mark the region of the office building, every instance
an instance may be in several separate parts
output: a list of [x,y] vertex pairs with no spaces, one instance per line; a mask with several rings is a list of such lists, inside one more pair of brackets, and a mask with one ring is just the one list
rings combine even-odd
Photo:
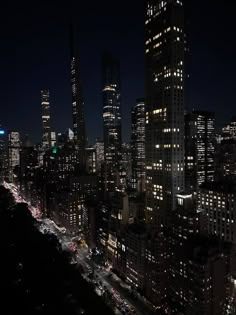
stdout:
[[179,263],[174,266],[178,267],[172,271],[173,280],[175,284],[175,290],[172,295],[171,314],[196,315],[221,315],[232,314],[232,305],[231,301],[233,289],[233,284],[231,280],[231,269],[232,265],[231,254],[231,246],[226,243],[222,243],[214,239],[210,239],[205,237],[199,237],[195,238],[190,237],[183,245],[181,250],[178,246],[178,251],[175,251],[177,262]]
[[191,191],[197,191],[198,187],[203,183],[207,181],[213,181],[214,177],[214,168],[215,146],[215,121],[214,114],[210,112],[204,111],[193,111],[192,113],[185,115],[185,175],[186,187]]
[[163,1],[152,0],[146,2],[145,33],[146,79],[146,118],[145,144],[146,164],[146,224],[151,233],[147,243],[146,256],[146,296],[156,307],[159,312],[167,310],[168,304],[170,269],[169,263],[170,256],[168,238],[165,231],[172,213],[176,207],[176,195],[184,190],[184,119],[185,85],[186,76],[185,69],[185,55],[186,41],[184,11],[183,2],[175,0]]
[[40,196],[37,196],[38,191],[35,190],[36,179],[36,175],[38,170],[39,162],[38,157],[39,153],[38,152],[34,147],[32,143],[27,136],[23,142],[22,140],[22,144],[20,152],[20,162],[19,179],[19,185],[21,194],[23,195],[26,200],[31,200],[31,204],[34,204],[35,199],[36,199]]
[[234,116],[233,118],[232,116],[231,122],[229,124],[222,128],[222,135],[223,139],[228,140],[228,139],[232,139],[236,140],[236,116]]
[[7,175],[8,161],[7,157],[8,157],[7,147],[8,149],[7,137],[7,133],[0,125],[0,181],[2,181]]
[[231,138],[227,139],[223,138],[222,139],[216,146],[215,163],[215,179],[217,180],[222,179],[229,176],[236,178],[236,139]]
[[51,147],[51,124],[50,109],[49,94],[49,90],[47,89],[43,89],[45,90],[41,90],[41,101],[42,121],[42,145],[44,150],[50,149]]
[[50,140],[51,142],[50,147],[52,148],[56,146],[56,140],[57,136],[55,131],[51,131],[50,136]]
[[15,131],[10,131],[8,134],[8,171],[9,181],[12,182],[15,176],[14,173],[15,167],[20,165],[20,147],[21,145],[20,140],[20,136],[19,132]]
[[120,188],[123,192],[124,191],[127,189],[129,182],[131,182],[132,170],[132,162],[131,149],[131,145],[128,143],[122,143],[122,147],[121,152],[122,153],[121,158],[121,164],[119,174],[119,178]]
[[111,211],[109,221],[109,233],[107,243],[107,258],[110,263],[115,269],[119,269],[120,267],[119,259],[118,254],[119,242],[120,244],[123,234],[124,230],[129,220],[129,203],[128,198],[128,194],[120,191],[116,191],[112,196],[111,201]]
[[53,210],[53,216],[58,223],[62,225],[70,232],[76,233],[84,239],[88,230],[88,214],[87,209],[85,205],[85,195],[84,191],[81,186],[79,178],[72,177],[69,182],[68,186],[64,189],[59,190],[59,191],[56,195],[56,204]]
[[221,181],[215,182],[211,182],[203,184],[199,190],[198,195],[198,211],[203,213],[206,218],[206,222],[207,230],[210,235],[216,235],[218,238],[227,242],[230,242],[236,245],[236,188],[235,183],[230,180],[225,179]]
[[98,174],[101,174],[101,169],[102,165],[104,162],[104,142],[99,138],[97,138],[96,141],[95,145],[96,155],[96,170]]
[[[198,210],[201,214],[205,221],[204,229],[209,236],[213,235],[222,241],[229,242],[232,246],[232,261],[233,266],[231,272],[231,278],[235,285],[236,273],[236,184],[234,179],[231,175],[220,179],[218,181],[205,183],[200,188],[198,194]],[[236,294],[236,290],[233,296],[229,295],[235,302]]]
[[161,222],[166,221],[167,216],[175,207],[175,198],[176,194],[184,190],[184,115],[185,51],[184,7],[181,1],[154,1],[147,1],[145,25],[146,42],[146,151],[146,179],[147,201],[146,216],[148,224],[158,225]]
[[44,162],[43,167],[45,171],[47,179],[51,183],[56,183],[63,182],[69,177],[73,175],[79,175],[79,160],[78,151],[76,151],[73,143],[68,143],[61,148],[55,147],[44,155]]
[[74,140],[74,135],[73,131],[69,128],[68,128],[65,133],[58,133],[56,139],[56,143],[59,148],[61,148],[68,144],[69,143],[71,143],[72,144]]
[[227,314],[228,306],[231,300],[233,291],[232,280],[233,255],[232,246],[227,242],[221,240],[217,240],[214,235],[203,235],[203,229],[205,222],[201,211],[196,211],[195,199],[193,195],[179,194],[177,197],[177,206],[172,216],[171,221],[169,239],[170,252],[171,257],[169,287],[169,300],[168,307],[172,314],[207,314]]
[[96,172],[96,151],[94,147],[88,147],[85,149],[86,157],[86,172],[89,174],[95,174]]
[[132,188],[139,192],[143,192],[145,189],[145,103],[144,99],[137,99],[136,104],[133,108],[131,115],[131,140],[132,162],[132,180],[131,182]]
[[72,111],[73,125],[74,139],[79,155],[80,164],[81,170],[85,165],[85,158],[86,136],[85,128],[84,105],[84,101],[83,97],[81,81],[80,76],[80,67],[79,62],[78,51],[76,43],[76,36],[75,27],[73,26],[71,27],[70,42],[70,54],[71,76],[72,98]]
[[119,184],[117,179],[120,168],[121,152],[121,111],[120,78],[120,67],[119,63],[111,54],[105,53],[102,59],[102,83],[103,91],[102,89],[103,101],[103,117],[104,139],[104,148],[106,168],[106,183],[107,181],[106,190],[111,191],[115,189]]
[[97,207],[96,225],[97,227],[97,245],[99,249],[103,252],[105,257],[106,257],[107,249],[107,243],[109,235],[109,224],[111,213],[111,207],[110,203],[106,202],[100,202]]
[[126,254],[126,278],[128,283],[137,290],[144,293],[145,285],[145,259],[146,239],[147,237],[145,227],[144,225],[133,224],[128,227],[126,232],[125,243],[123,246],[123,250]]

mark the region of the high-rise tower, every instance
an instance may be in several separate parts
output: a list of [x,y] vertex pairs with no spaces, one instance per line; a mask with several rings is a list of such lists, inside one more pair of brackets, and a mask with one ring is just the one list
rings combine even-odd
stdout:
[[42,121],[42,144],[44,149],[49,149],[51,144],[51,133],[50,114],[50,109],[49,94],[49,90],[47,89],[43,89],[45,90],[41,90],[41,103]]
[[9,176],[8,178],[10,182],[13,182],[14,180],[14,173],[15,167],[19,166],[20,164],[20,146],[21,148],[20,136],[19,132],[15,131],[9,131],[8,136],[8,171]]
[[192,192],[197,190],[202,183],[210,181],[213,181],[214,177],[215,155],[215,120],[214,113],[205,111],[192,111],[194,112],[185,115],[185,178],[186,188]]
[[148,224],[157,225],[165,223],[168,216],[175,208],[176,203],[175,198],[176,194],[184,190],[184,102],[185,62],[185,42],[184,19],[184,10],[182,1],[178,0],[147,0],[145,27],[146,41],[145,43],[146,63],[146,173],[147,205],[146,206],[146,219]]
[[7,147],[8,149],[7,142],[7,132],[3,129],[2,128],[0,124],[0,182],[6,177],[7,173],[8,160],[7,157]]
[[170,228],[170,221],[176,207],[176,195],[184,190],[184,104],[185,97],[184,93],[185,87],[185,52],[186,42],[184,26],[184,11],[183,2],[179,0],[146,0],[145,32],[146,78],[146,130],[145,134],[146,170],[146,221],[147,227],[151,232],[151,236],[148,241],[147,251],[146,280],[146,294],[149,300],[162,312],[167,314],[169,306],[169,294],[172,247],[168,232]]
[[71,56],[70,54],[71,70],[71,75],[72,97],[72,106],[73,124],[73,128],[75,144],[78,150],[79,154],[79,158],[81,166],[85,164],[85,155],[86,139],[85,130],[84,107],[84,102],[82,92],[82,87],[80,79],[80,73],[79,62],[78,51],[76,43],[75,27],[71,25],[70,42],[70,48]]
[[132,187],[139,192],[144,191],[145,187],[145,103],[144,99],[136,99],[136,105],[133,107],[131,115],[132,126],[131,133],[132,161]]
[[104,134],[104,145],[105,159],[107,171],[107,190],[113,189],[116,185],[116,180],[115,178],[119,171],[121,156],[121,122],[120,99],[120,67],[119,63],[111,54],[105,53],[102,59],[102,74],[103,96],[103,112]]

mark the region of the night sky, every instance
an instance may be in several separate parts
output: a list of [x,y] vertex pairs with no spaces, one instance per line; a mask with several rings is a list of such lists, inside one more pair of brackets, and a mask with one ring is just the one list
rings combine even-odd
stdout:
[[[78,43],[80,51],[81,74],[84,93],[87,130],[90,144],[98,136],[102,136],[101,56],[104,49],[109,50],[121,60],[122,95],[122,120],[124,140],[129,140],[130,109],[135,103],[135,99],[144,96],[144,0],[126,0],[72,1],[66,0],[61,5],[59,1],[32,1],[28,3],[21,2],[5,4],[1,9],[0,26],[1,45],[0,56],[0,89],[1,107],[0,124],[7,128],[30,134],[35,141],[40,141],[41,125],[40,88],[49,88],[51,96],[52,123],[57,132],[63,131],[72,125],[72,114],[69,65],[69,48],[68,29],[72,20],[78,24]],[[230,120],[231,116],[236,113],[236,81],[235,77],[236,69],[236,46],[235,41],[236,21],[235,17],[236,5],[234,0],[199,0],[192,3],[191,10],[191,84],[189,108],[212,110],[216,112],[217,125],[221,126]]]

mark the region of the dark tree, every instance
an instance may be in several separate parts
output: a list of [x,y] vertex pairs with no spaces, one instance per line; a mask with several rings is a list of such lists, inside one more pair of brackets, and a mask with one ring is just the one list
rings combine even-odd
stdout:
[[29,211],[26,204],[15,204],[11,194],[4,188],[0,186],[0,248],[1,252],[0,267],[0,282],[1,296],[0,313],[5,315],[8,314],[20,314],[24,315],[43,314],[63,314],[67,315],[78,314],[114,314],[95,293],[90,285],[80,276],[79,269],[69,264],[70,258],[68,253],[62,251],[60,244],[55,236],[51,234],[41,234],[38,229],[38,224]]

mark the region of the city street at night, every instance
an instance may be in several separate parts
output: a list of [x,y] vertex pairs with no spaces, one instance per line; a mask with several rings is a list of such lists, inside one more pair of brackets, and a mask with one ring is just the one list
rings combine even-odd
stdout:
[[[149,305],[137,297],[136,298],[132,297],[128,288],[127,284],[123,283],[115,274],[95,264],[92,260],[88,258],[89,250],[85,247],[76,248],[76,252],[73,251],[73,257],[76,257],[77,263],[78,265],[82,265],[84,269],[83,277],[90,282],[94,280],[101,283],[102,290],[98,289],[94,283],[95,292],[100,295],[101,295],[105,287],[114,297],[116,302],[116,308],[115,310],[116,314],[121,314],[122,309],[125,314],[135,314],[139,315],[148,314],[154,314],[154,312]],[[43,218],[40,212],[37,208],[33,207],[22,197],[20,195],[16,186],[15,185],[4,182],[4,187],[10,190],[14,197],[16,202],[20,202],[27,203],[32,216],[39,222],[39,228],[42,233],[51,233],[56,235],[63,249],[71,251],[71,243],[72,245],[74,236],[68,235],[63,228],[57,226],[53,221],[48,218]],[[93,274],[92,279],[87,276],[92,272]]]

